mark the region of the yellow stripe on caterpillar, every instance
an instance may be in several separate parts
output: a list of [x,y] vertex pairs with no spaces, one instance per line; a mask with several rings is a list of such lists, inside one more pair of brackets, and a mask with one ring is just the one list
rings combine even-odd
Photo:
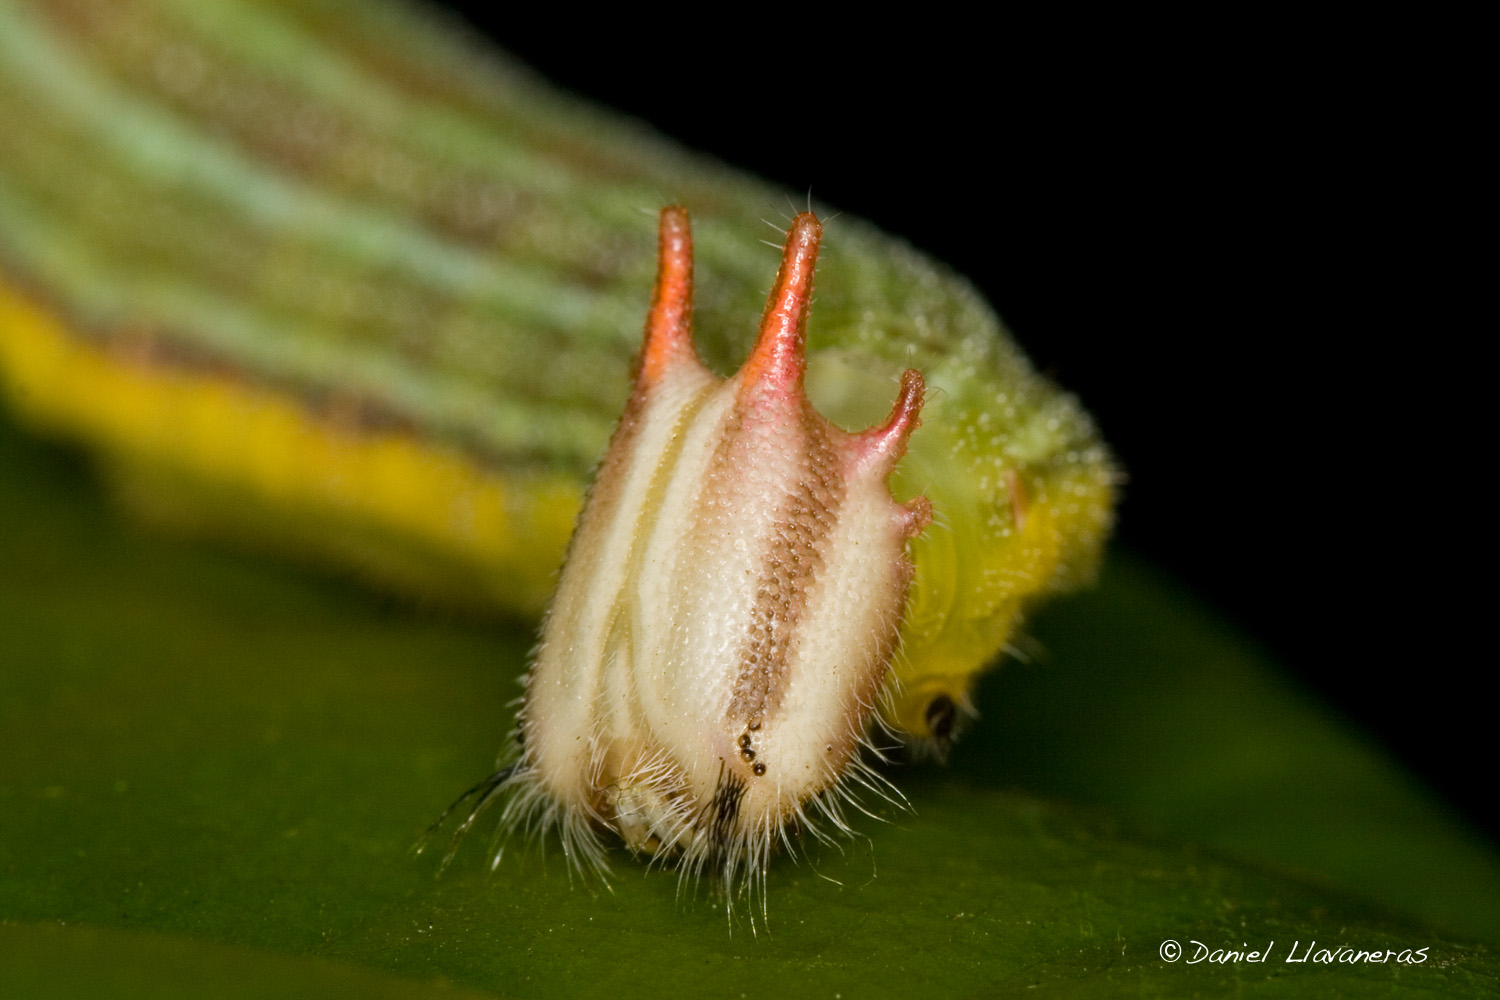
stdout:
[[333,561],[352,567],[382,585],[490,615],[500,608],[526,615],[539,615],[582,498],[576,479],[561,474],[501,472],[412,432],[370,430],[313,411],[305,402],[223,372],[213,373],[154,359],[148,346],[103,343],[71,332],[55,314],[0,280],[0,377],[22,417],[40,431],[90,441],[102,451],[123,498],[147,518],[215,535],[244,535],[261,545],[272,544],[302,560]]

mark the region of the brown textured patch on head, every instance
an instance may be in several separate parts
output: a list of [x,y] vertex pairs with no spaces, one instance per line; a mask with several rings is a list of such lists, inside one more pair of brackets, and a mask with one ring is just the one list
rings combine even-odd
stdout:
[[824,552],[836,523],[845,492],[835,452],[819,417],[805,403],[801,467],[792,490],[782,499],[775,516],[776,531],[766,546],[755,584],[755,601],[741,650],[739,669],[732,688],[729,718],[746,722],[752,729],[776,708],[784,691],[788,667],[797,639],[797,627],[806,609],[808,597],[824,564]]

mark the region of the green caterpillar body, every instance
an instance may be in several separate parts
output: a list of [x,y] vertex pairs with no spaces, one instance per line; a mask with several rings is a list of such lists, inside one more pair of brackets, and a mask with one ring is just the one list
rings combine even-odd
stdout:
[[[15,1],[0,2],[0,383],[15,413],[43,432],[83,441],[97,452],[124,497],[157,517],[209,530],[239,532],[433,598],[527,616],[541,611],[588,476],[625,404],[656,265],[656,213],[664,197],[689,207],[694,225],[696,347],[712,370],[729,373],[749,351],[775,259],[761,240],[785,196],[559,95],[440,24],[395,4]],[[807,336],[807,388],[814,405],[840,428],[866,427],[884,417],[904,369],[917,368],[927,383],[921,426],[891,481],[896,498],[929,497],[936,522],[910,545],[915,569],[883,715],[899,731],[946,739],[979,671],[996,658],[1035,601],[1088,580],[1110,526],[1117,471],[1077,401],[1037,375],[969,285],[902,244],[844,216],[829,226]]]

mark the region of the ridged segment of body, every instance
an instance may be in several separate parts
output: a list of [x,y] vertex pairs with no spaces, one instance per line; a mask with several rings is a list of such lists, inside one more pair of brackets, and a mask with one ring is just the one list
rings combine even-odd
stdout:
[[[12,408],[37,428],[94,446],[129,499],[175,522],[243,533],[345,565],[432,598],[535,615],[541,608],[588,473],[627,400],[630,361],[654,261],[650,211],[665,194],[692,207],[697,223],[700,347],[709,369],[726,373],[746,354],[768,267],[760,221],[782,196],[564,100],[404,8],[381,4],[7,0],[0,4],[0,383]],[[846,216],[830,230],[808,360],[808,396],[839,427],[869,425],[904,368],[919,368],[930,386],[924,429],[893,478],[896,496],[929,495],[940,524],[910,543],[916,567],[889,720],[916,735],[944,734],[976,671],[1003,647],[1028,605],[1089,577],[1109,521],[1115,474],[1077,402],[1037,377],[966,283]]]

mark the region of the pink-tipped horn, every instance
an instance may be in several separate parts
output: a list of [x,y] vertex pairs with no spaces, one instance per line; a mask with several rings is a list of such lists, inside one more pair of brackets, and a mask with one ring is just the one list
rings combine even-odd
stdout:
[[794,395],[800,393],[805,366],[805,322],[811,297],[814,273],[823,227],[812,213],[804,212],[795,217],[788,232],[780,267],[764,312],[757,340],[740,373],[742,385],[778,395]]
[[636,378],[637,385],[643,387],[654,385],[673,364],[697,359],[692,330],[693,286],[693,250],[690,221],[686,209],[680,206],[668,206],[661,210],[659,225],[658,271],[646,324],[644,341]]

